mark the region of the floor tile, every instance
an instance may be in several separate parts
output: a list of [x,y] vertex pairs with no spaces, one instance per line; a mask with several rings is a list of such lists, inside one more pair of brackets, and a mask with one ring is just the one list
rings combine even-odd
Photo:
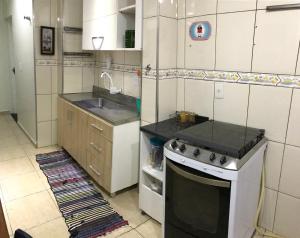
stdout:
[[5,202],[9,201],[36,193],[41,191],[46,190],[46,187],[41,179],[36,172],[30,172],[32,173],[28,173],[20,175],[12,176],[6,179],[2,180],[1,180],[0,184],[1,186],[4,199]]
[[32,165],[27,157],[23,157],[25,158],[14,159],[6,161],[0,163],[0,180],[4,179],[5,178],[19,174],[23,174],[35,171]]
[[142,237],[137,231],[133,230],[130,230],[132,231],[122,234],[124,235],[118,236],[121,238],[142,238]]
[[19,228],[22,229],[27,230],[62,216],[54,204],[47,190],[42,192],[38,193],[19,199],[11,201],[6,203],[7,212],[10,220],[13,231]]
[[2,204],[2,208],[4,215],[4,216],[6,223],[7,228],[9,235],[12,235],[13,234],[11,226],[9,220],[5,204],[3,202]]
[[59,218],[41,225],[28,230],[26,232],[33,237],[45,238],[68,238],[70,235],[68,231],[68,229],[65,222],[63,218]]
[[3,148],[0,149],[0,162],[8,160],[13,159],[24,157],[26,157],[26,154],[24,150],[18,145],[14,146],[11,146]]
[[137,189],[133,189],[133,190],[128,191],[118,195],[116,197],[109,199],[109,201],[114,209],[127,220],[129,221],[129,225],[134,228],[143,223],[149,219],[149,216],[145,215],[142,215],[140,210],[138,206],[138,194]]
[[162,229],[161,224],[156,221],[152,219],[150,219],[150,220],[137,227],[136,230],[145,238],[162,238]]
[[48,153],[53,152],[61,149],[59,148],[61,147],[55,146],[50,146],[48,147],[36,148],[33,144],[29,143],[31,144],[26,144],[22,145],[22,147],[25,151],[28,156],[31,156],[44,153]]

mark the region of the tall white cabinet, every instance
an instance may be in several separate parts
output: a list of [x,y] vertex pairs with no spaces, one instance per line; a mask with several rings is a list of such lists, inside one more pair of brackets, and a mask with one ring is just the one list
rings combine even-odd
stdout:
[[[129,50],[142,50],[142,8],[143,0],[83,0],[83,27],[82,50],[114,50],[125,49],[125,31],[128,30],[135,30],[135,48],[126,48]],[[95,44],[95,40],[101,42],[99,45]]]

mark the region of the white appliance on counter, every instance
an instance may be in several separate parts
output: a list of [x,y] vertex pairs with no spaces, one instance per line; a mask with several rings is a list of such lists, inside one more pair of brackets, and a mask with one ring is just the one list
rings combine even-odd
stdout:
[[267,144],[263,130],[254,129],[215,121],[208,121],[201,124],[191,127],[176,134],[177,139],[171,140],[165,144],[164,152],[165,166],[164,189],[164,208],[163,233],[165,238],[251,238],[255,230],[255,218],[259,199],[261,176],[264,154]]

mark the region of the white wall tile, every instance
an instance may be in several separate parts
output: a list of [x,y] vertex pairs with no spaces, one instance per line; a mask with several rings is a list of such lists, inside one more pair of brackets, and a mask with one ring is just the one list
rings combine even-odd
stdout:
[[39,94],[51,94],[52,88],[51,70],[51,66],[36,66],[36,93]]
[[132,65],[141,66],[142,62],[142,57],[141,59],[142,55],[141,52],[137,51],[125,51],[125,60],[124,64],[128,65]]
[[[254,40],[255,44],[253,55],[253,72],[275,73],[282,74],[294,74],[295,70],[298,50],[300,35],[300,21],[298,20],[300,17],[300,10],[286,11],[266,12],[264,9],[257,12],[256,24],[257,26]],[[280,35],[278,33],[280,28]]]
[[149,63],[153,70],[154,69],[156,68],[156,58],[157,38],[157,19],[155,18],[151,18],[147,19],[144,19],[143,32],[143,68],[145,68]]
[[217,2],[217,0],[186,0],[186,16],[189,17],[194,16],[198,16],[210,14],[216,14]]
[[285,140],[285,136],[287,128],[289,110],[291,99],[292,89],[288,88],[274,87],[270,86],[266,86],[250,85],[250,98],[248,116],[248,126],[264,129],[266,130],[266,137],[271,140],[283,143]]
[[124,64],[125,59],[125,55],[124,51],[111,51],[112,63],[117,64]]
[[295,74],[296,72],[296,75],[300,75],[300,58],[298,58],[297,66],[296,70]]
[[178,78],[177,81],[177,111],[184,111],[185,109],[185,105],[184,107],[185,101],[184,103],[185,98],[184,100],[185,94],[185,79],[181,78]]
[[202,116],[206,116],[212,119],[213,117],[213,113],[214,91],[214,82],[210,81],[194,80],[186,80],[185,85],[185,110],[192,112],[194,112]]
[[[186,39],[185,60],[185,64],[186,68],[193,69],[205,69],[210,70],[214,69],[215,65],[215,42],[216,20],[216,15],[209,15],[211,16],[206,16],[194,18],[190,18],[186,20]],[[190,27],[193,23],[200,21],[206,21],[210,22],[212,29],[211,35],[209,39],[204,41],[193,41],[190,37]]]
[[185,28],[185,19],[180,19],[182,20],[178,20],[177,38],[177,68],[184,68],[185,64]]
[[141,121],[141,126],[145,126],[151,124],[151,123],[145,121]]
[[51,105],[51,95],[37,95],[37,121],[39,122],[43,121],[47,121],[51,120],[51,114],[52,110]]
[[76,27],[82,27],[83,1],[81,0],[64,0],[64,23],[65,26]]
[[[173,37],[177,35],[177,20],[175,19],[160,17],[160,23],[159,44],[159,68],[162,69],[176,68],[177,60],[176,54],[177,44],[177,37]],[[154,51],[153,47],[152,50]]]
[[215,120],[242,125],[246,126],[247,114],[248,103],[249,91],[249,85],[243,84],[230,83],[226,83],[216,82],[216,83],[223,87],[224,95],[224,99],[219,99],[215,98],[214,103],[214,118]]
[[141,119],[148,122],[153,123],[155,122],[156,110],[156,80],[148,79],[143,79],[142,86],[142,95],[141,114]]
[[178,8],[177,15],[178,19],[185,18],[186,4],[186,0],[178,0]]
[[300,89],[294,89],[293,95],[291,108],[289,122],[288,130],[287,135],[287,143],[293,145],[300,146],[300,101]]
[[52,134],[51,121],[47,121],[49,122],[39,122],[38,125],[38,147],[42,147],[51,145],[52,143]]
[[177,16],[177,0],[162,0],[164,1],[159,1],[160,7],[159,6],[160,11],[160,15],[172,18],[176,18]]
[[279,186],[279,182],[281,170],[283,155],[284,148],[284,144],[269,141],[267,151],[265,164],[266,178],[266,187],[276,190],[278,190]]
[[176,106],[177,86],[177,80],[175,79],[165,79],[163,80],[159,80],[159,119],[160,121],[171,118],[170,117],[170,115],[174,114],[176,111]]
[[[117,88],[122,90],[122,94],[123,93],[124,87],[124,76],[123,74],[125,73],[118,71],[112,71],[112,74],[111,74],[113,81],[114,86],[117,87]],[[106,79],[106,85],[109,85],[109,83]]]
[[58,0],[51,0],[51,16],[50,14],[51,26],[53,27],[57,27],[57,23],[58,11]]
[[258,0],[257,7],[259,9],[264,9],[268,6],[277,5],[288,4],[292,4],[299,3],[299,1],[297,0]]
[[53,120],[55,121],[52,121],[52,145],[56,145],[57,143],[57,120]]
[[156,0],[145,0],[147,1],[143,1],[144,7],[143,5],[144,13],[144,18],[147,18],[152,17],[157,15],[157,13],[158,1]]
[[124,94],[127,95],[138,98],[139,96],[140,98],[140,78],[135,74],[137,73],[130,73],[124,72]]
[[65,33],[64,36],[64,51],[67,52],[80,52],[82,48],[82,35],[78,34],[71,34]]
[[56,94],[52,94],[51,98],[52,102],[52,114],[51,118],[52,120],[56,120],[57,118],[57,101],[58,95]]
[[260,218],[260,222],[259,222],[261,226],[268,230],[272,230],[273,228],[274,219],[276,207],[276,203],[278,194],[278,192],[270,189],[265,188],[265,196],[261,214]]
[[34,17],[35,26],[49,26],[50,24],[50,7],[51,1],[49,0],[39,0],[33,2],[34,4],[34,9],[35,19]]
[[288,238],[296,238],[300,237],[300,228],[299,224],[300,218],[300,200],[290,196],[280,193],[279,193],[274,226],[274,232]]
[[52,85],[52,92],[50,93],[57,93],[58,91],[58,67],[61,67],[59,66],[52,66],[51,69]]
[[82,67],[64,67],[64,93],[72,93],[81,92],[82,88]]
[[300,199],[300,185],[299,187],[300,175],[299,173],[300,169],[300,148],[298,147],[290,146],[286,145],[285,149],[281,175],[279,191],[284,193],[289,194]]
[[255,12],[254,11],[250,12],[243,12],[224,14],[218,14],[216,53],[216,69],[219,70],[235,71],[250,72],[251,70],[252,51],[253,45],[254,24],[255,20]]
[[92,90],[94,82],[95,72],[95,68],[93,67],[83,67],[83,77],[82,84],[83,82],[82,91],[85,92],[92,92]]
[[256,8],[256,0],[218,0],[218,13],[230,12],[243,11],[255,10]]

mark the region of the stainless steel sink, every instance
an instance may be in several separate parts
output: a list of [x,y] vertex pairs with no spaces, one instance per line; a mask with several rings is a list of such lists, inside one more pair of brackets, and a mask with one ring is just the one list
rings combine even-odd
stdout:
[[120,104],[106,99],[104,98],[93,98],[95,99],[90,99],[78,101],[74,102],[74,104],[80,107],[109,121],[113,123],[117,123],[123,122],[127,120],[131,120],[133,118],[137,117],[138,115],[137,111],[125,105]]

